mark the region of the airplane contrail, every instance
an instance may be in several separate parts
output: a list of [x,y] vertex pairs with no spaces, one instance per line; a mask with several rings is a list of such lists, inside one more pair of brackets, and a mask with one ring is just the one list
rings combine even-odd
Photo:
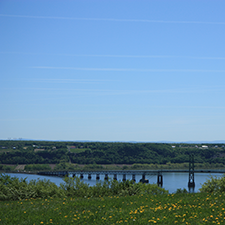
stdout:
[[28,67],[28,68],[37,69],[53,69],[58,70],[56,69],[63,70],[71,70],[88,71],[109,71],[126,72],[199,72],[203,73],[206,72],[223,73],[225,72],[225,70],[210,70],[186,69],[142,69],[124,68],[89,68],[71,67],[59,67],[41,66],[36,66],[32,67]]
[[67,17],[48,16],[39,16],[21,15],[14,15],[0,14],[1,17],[9,17],[22,18],[41,19],[55,19],[60,20],[58,19],[65,20],[71,20],[96,21],[100,21],[119,22],[130,22],[149,23],[163,23],[180,24],[198,24],[225,25],[225,22],[217,22],[191,21],[173,21],[157,20],[139,19],[125,19],[107,18],[85,18]]

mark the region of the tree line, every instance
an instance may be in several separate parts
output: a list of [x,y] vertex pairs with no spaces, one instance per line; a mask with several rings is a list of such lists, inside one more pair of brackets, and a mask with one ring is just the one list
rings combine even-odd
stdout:
[[[197,147],[193,144],[177,144],[175,148],[172,144],[162,143],[134,143],[112,142],[61,142],[39,141],[10,141],[0,141],[0,164],[58,164],[63,162],[65,163],[69,162],[79,164],[156,164],[179,163],[185,163],[189,162],[189,154],[194,154],[195,162],[198,163],[216,164],[215,163],[225,164],[225,150],[224,145],[220,144],[217,145],[213,144],[208,145],[208,148]],[[71,151],[70,149],[71,145],[75,150]],[[77,148],[79,151],[75,152]]]

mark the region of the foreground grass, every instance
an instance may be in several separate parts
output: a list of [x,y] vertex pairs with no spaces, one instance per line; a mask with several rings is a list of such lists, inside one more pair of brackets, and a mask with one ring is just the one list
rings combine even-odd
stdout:
[[179,194],[147,195],[138,195],[121,197],[117,196],[113,196],[92,198],[69,198],[55,199],[51,198],[45,199],[31,199],[20,201],[5,201],[0,202],[0,224],[85,224],[170,224],[225,224],[225,193],[219,194],[196,193],[194,194]]

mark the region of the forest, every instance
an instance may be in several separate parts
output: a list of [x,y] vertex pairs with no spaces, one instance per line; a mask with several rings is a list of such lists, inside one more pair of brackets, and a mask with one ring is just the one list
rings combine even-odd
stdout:
[[157,164],[155,165],[189,163],[189,154],[194,154],[195,163],[200,163],[209,165],[214,164],[218,164],[225,165],[225,148],[223,144],[209,144],[205,143],[199,144],[190,144],[182,143],[178,144],[158,143],[138,143],[116,142],[71,142],[37,141],[24,141],[2,140],[0,142],[0,164],[58,164],[62,163],[83,164],[143,164]]

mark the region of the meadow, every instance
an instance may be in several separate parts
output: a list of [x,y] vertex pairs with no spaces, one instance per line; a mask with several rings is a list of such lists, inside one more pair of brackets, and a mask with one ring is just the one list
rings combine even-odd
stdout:
[[52,198],[40,199],[28,199],[20,201],[5,201],[0,202],[0,224],[192,224],[225,224],[225,194],[218,194],[196,193],[194,194],[179,194],[147,195],[121,196],[114,196],[87,198],[69,198],[69,197],[57,199]]
[[[14,195],[12,195],[8,199],[9,192],[0,190],[1,197],[0,206],[0,224],[98,224],[188,224],[192,225],[197,224],[225,224],[225,193],[220,184],[224,183],[224,178],[218,179],[213,178],[203,185],[200,193],[185,193],[185,190],[179,190],[174,194],[170,194],[165,190],[156,185],[127,182],[121,183],[114,181],[110,181],[98,187],[88,187],[77,179],[66,178],[66,185],[57,188],[61,191],[52,190],[56,187],[47,181],[34,184],[39,186],[39,197],[29,197],[22,194],[24,188],[34,193],[34,186],[27,189],[30,184],[23,180],[18,183],[20,187],[16,189],[12,190],[12,186],[10,186],[11,178],[3,175],[0,178],[1,187],[6,186],[8,191],[13,191]],[[46,187],[41,190],[41,185]],[[11,182],[15,184],[15,179]],[[4,193],[5,199],[2,198]]]

